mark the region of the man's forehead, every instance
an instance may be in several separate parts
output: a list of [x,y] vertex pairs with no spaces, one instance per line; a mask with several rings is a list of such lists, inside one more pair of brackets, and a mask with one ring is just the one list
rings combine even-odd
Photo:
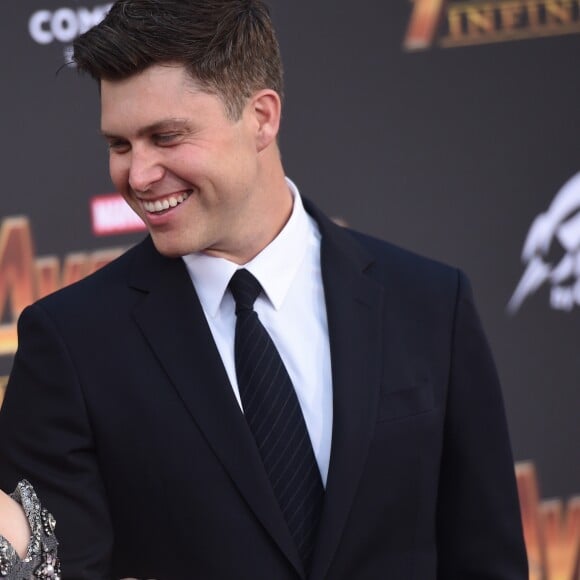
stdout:
[[124,79],[102,79],[100,83],[101,109],[101,132],[106,135],[111,134],[119,135],[128,133],[135,134],[144,134],[168,125],[186,127],[188,123],[196,125],[203,121],[203,116],[214,115],[219,107],[220,115],[227,116],[227,108],[223,99],[219,94],[195,79],[183,65],[172,63],[153,65],[142,71]]
[[[101,118],[116,122],[123,122],[123,117],[130,117],[132,121],[138,121],[142,125],[161,121],[168,118],[178,118],[183,116],[189,97],[200,92],[191,81],[185,79],[185,72],[183,67],[154,65],[132,76],[122,79],[102,79],[100,83]],[[170,112],[176,110],[176,115]]]

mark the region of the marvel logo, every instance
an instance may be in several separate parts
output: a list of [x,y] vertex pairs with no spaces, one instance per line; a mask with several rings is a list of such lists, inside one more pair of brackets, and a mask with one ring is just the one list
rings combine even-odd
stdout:
[[93,233],[98,236],[112,235],[142,231],[146,229],[145,225],[142,220],[138,217],[119,194],[106,194],[93,197],[90,203],[92,227]]

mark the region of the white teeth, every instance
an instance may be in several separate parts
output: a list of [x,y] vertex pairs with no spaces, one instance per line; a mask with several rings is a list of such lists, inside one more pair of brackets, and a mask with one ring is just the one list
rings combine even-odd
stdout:
[[160,212],[168,209],[173,208],[182,203],[190,196],[190,192],[186,192],[171,196],[163,200],[151,201],[143,201],[143,206],[146,211],[152,213]]

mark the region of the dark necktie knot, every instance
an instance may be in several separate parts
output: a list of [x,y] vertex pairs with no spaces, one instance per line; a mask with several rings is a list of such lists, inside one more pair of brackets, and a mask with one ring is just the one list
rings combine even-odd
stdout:
[[229,287],[236,304],[236,314],[242,311],[252,310],[255,300],[261,292],[262,288],[258,280],[246,269],[240,269],[235,272],[229,283]]

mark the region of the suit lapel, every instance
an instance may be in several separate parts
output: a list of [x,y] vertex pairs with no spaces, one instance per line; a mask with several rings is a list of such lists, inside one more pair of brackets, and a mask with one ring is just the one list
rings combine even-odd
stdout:
[[195,291],[182,260],[164,258],[155,251],[150,241],[146,241],[135,261],[131,285],[145,294],[133,312],[137,323],[198,427],[252,510],[299,573],[303,577],[302,565],[296,548],[273,492],[254,441],[236,400]]
[[333,386],[333,428],[331,454],[324,507],[321,519],[311,578],[324,579],[339,544],[365,462],[375,426],[381,375],[381,353],[382,288],[363,273],[372,263],[349,233],[331,223],[308,204],[308,210],[318,222],[322,234],[321,261],[329,330]]

